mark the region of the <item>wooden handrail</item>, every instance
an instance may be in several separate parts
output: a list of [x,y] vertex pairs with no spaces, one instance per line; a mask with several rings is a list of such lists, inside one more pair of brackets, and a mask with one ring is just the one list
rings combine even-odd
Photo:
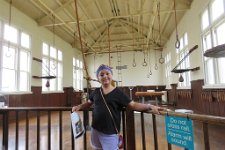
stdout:
[[163,115],[174,116],[184,118],[188,118],[194,120],[201,121],[207,123],[220,124],[224,124],[225,126],[225,117],[216,116],[208,115],[197,114],[183,113],[171,111],[160,111],[160,114]]
[[165,94],[162,92],[137,92],[136,91],[135,96],[144,96],[142,97],[149,96],[160,96]]
[[[25,112],[26,118],[26,135],[26,140],[27,140],[25,144],[26,149],[29,149],[28,145],[29,141],[29,112],[35,112],[36,110],[37,124],[37,139],[41,138],[39,132],[41,131],[40,128],[40,111],[44,111],[49,113],[47,114],[48,118],[48,139],[51,135],[51,126],[51,112],[54,111],[59,111],[59,121],[60,119],[59,126],[60,126],[59,131],[60,131],[59,136],[60,141],[59,144],[60,149],[62,149],[62,144],[63,146],[62,139],[62,111],[71,111],[71,107],[9,107],[7,108],[0,108],[0,114],[3,114],[3,138],[3,143],[5,150],[9,149],[8,148],[9,126],[8,127],[9,119],[9,113],[12,112],[16,112],[16,133],[15,131],[16,137],[16,141],[15,146],[18,147],[19,136],[18,135],[18,130],[19,112]],[[192,114],[175,112],[168,110],[163,110],[165,111],[160,111],[160,115],[164,115],[173,116],[192,119],[193,120],[202,122],[204,126],[204,136],[205,148],[208,149],[210,147],[208,139],[209,138],[207,134],[208,132],[208,124],[220,124],[225,125],[225,117],[197,114]],[[147,112],[142,112],[143,116],[143,113],[152,114],[152,118],[154,135],[154,145],[155,149],[158,149],[157,134],[157,127],[156,120],[155,120],[157,115],[151,113],[153,112],[149,111]],[[127,141],[130,140],[135,137],[131,137],[127,136],[126,129],[127,123],[126,125],[125,119],[126,117],[123,111],[123,132],[125,140],[123,141]],[[144,121],[144,117],[142,116],[141,121],[142,125],[141,125],[143,133],[144,131],[145,133]],[[85,144],[87,144],[86,141],[87,136],[85,134],[84,138],[84,149],[86,149],[87,148]],[[37,150],[41,149],[40,148],[39,144],[41,144],[39,140],[37,140]],[[48,141],[48,148],[51,149],[51,142],[49,138]],[[72,146],[70,147],[74,147],[74,140],[72,136],[71,138],[72,142]],[[144,144],[146,144],[145,141],[144,137],[142,143],[143,144],[143,148],[146,148]],[[168,145],[168,149],[171,149],[171,145],[169,143]],[[93,109],[89,109],[86,111],[90,111]],[[142,133],[142,136],[146,134]],[[125,144],[125,150],[126,148],[126,142]],[[85,119],[84,122],[85,124]]]

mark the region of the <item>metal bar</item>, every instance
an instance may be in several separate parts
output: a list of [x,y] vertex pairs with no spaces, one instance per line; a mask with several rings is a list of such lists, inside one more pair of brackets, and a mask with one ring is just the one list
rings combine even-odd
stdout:
[[63,142],[62,135],[62,111],[59,111],[59,149],[62,150],[62,140]]
[[25,132],[26,138],[25,137],[26,140],[25,142],[26,148],[24,149],[29,150],[29,120],[28,111],[30,110],[26,110],[25,114],[26,116],[26,132],[25,130],[26,134]]
[[204,141],[205,149],[206,150],[210,150],[209,138],[208,131],[208,124],[204,122],[203,125]]
[[[225,123],[225,117],[217,116],[208,115],[194,114],[188,114],[188,118],[194,120],[202,121],[206,123],[214,124],[218,124],[219,126],[219,124],[224,125]],[[160,115],[166,115],[179,117],[183,118],[187,118],[187,114],[186,113],[182,113],[170,111],[160,111]]]
[[[83,142],[84,150],[87,150],[87,136],[86,131],[83,136],[84,144]],[[85,118],[87,118],[86,114],[87,116],[87,112],[85,111],[83,111],[83,121],[85,130],[87,130],[86,126],[87,128],[87,121],[86,123]]]
[[155,150],[158,150],[158,146],[157,135],[157,129],[156,122],[156,118],[154,114],[152,114],[153,130],[154,136],[154,144]]
[[37,111],[37,150],[40,150],[40,111]]
[[51,111],[48,111],[48,150],[51,150]]
[[8,127],[8,113],[9,112],[5,111],[3,113],[3,141],[2,139],[3,144],[3,148],[4,150],[8,150],[8,132],[9,134]]
[[177,67],[190,55],[194,50],[198,48],[198,45],[195,45],[195,46],[191,48],[187,54],[183,57],[173,69],[171,72],[174,72],[172,71],[176,70]]
[[16,133],[15,137],[16,139],[15,140],[15,144],[16,150],[18,150],[18,142],[19,144],[18,139],[18,137],[19,133],[18,135],[19,131],[19,122],[18,115],[18,111],[14,112],[16,113],[16,131],[15,135]]
[[75,147],[74,134],[73,132],[72,125],[71,123],[71,137],[72,141],[70,142],[72,142],[71,147],[72,145],[72,150],[76,150],[74,149]]
[[170,143],[168,143],[168,150],[172,150],[172,147]]
[[126,112],[122,111],[122,120],[123,134],[124,146],[124,150],[128,149],[126,147],[127,143],[126,138],[127,140],[126,135],[126,123],[125,119],[126,121],[125,117],[125,113]]
[[146,143],[145,140],[146,142],[145,137],[145,132],[144,119],[144,114],[145,113],[141,112],[141,123],[142,137],[142,142],[143,150],[146,150]]

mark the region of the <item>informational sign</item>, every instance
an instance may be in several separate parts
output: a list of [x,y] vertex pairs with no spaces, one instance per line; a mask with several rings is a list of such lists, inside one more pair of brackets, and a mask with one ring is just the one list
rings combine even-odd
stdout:
[[165,119],[166,128],[167,142],[171,144],[177,145],[178,146],[183,147],[186,149],[190,150],[194,150],[194,139],[193,135],[192,120],[190,119],[177,117],[171,116],[166,116]]

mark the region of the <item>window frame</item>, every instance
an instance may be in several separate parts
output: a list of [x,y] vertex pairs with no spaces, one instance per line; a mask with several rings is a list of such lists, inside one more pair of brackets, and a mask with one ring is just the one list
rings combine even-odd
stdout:
[[[10,25],[2,20],[0,20],[0,59],[1,57],[0,66],[0,93],[7,93],[11,94],[16,93],[30,93],[31,91],[31,46],[31,35],[26,32],[12,25]],[[14,62],[14,67],[10,69],[15,71],[15,80],[13,84],[14,84],[12,88],[8,87],[8,89],[3,89],[3,82],[1,81],[5,80],[3,74],[3,70],[8,69],[3,67],[3,57],[7,57],[8,56],[3,56],[3,49],[4,47],[9,48],[11,48],[15,49],[15,58],[13,58]],[[11,42],[3,37],[6,37],[4,36],[6,28],[7,27],[15,29],[17,34],[15,35],[17,40],[16,42]],[[21,52],[25,52],[27,55],[26,69],[24,70],[21,69],[21,63],[20,63],[22,59],[21,56]],[[28,40],[27,42],[29,42],[29,47],[26,47],[22,46],[21,41],[22,43],[22,33],[27,35],[29,39]],[[22,85],[25,83],[20,81],[22,74],[21,76],[22,71],[25,76],[26,74],[25,79],[26,85]],[[27,87],[25,89],[21,88],[23,87]]]
[[[62,92],[63,90],[63,55],[62,51],[51,45],[46,42],[42,42],[42,67],[41,65],[42,70],[41,72],[42,76],[47,76],[51,75],[52,76],[56,76],[56,78],[52,79],[43,79],[41,80],[42,84],[42,92],[45,93],[58,92]],[[54,49],[55,51],[55,57],[51,56],[51,49]],[[44,51],[44,45],[48,46],[47,47],[48,53],[45,54]],[[51,67],[51,63],[54,62],[55,67],[53,68]],[[59,52],[60,52],[62,56],[61,57],[61,61],[59,58]],[[47,82],[49,82],[50,87],[46,87]],[[61,75],[59,75],[59,69],[61,69]],[[61,68],[59,67],[61,64]],[[47,72],[49,73],[46,73]]]
[[[207,28],[203,29],[202,27],[201,30],[201,36],[202,48],[203,54],[206,50],[216,46],[219,45],[218,40],[218,38],[217,29],[223,25],[224,27],[225,25],[225,0],[222,0],[223,4],[223,13],[214,20],[213,21],[212,14],[212,5],[215,0],[212,0],[203,11],[200,16],[201,18],[201,27],[204,26],[202,20],[203,15],[205,11],[208,11],[208,24],[209,24]],[[221,78],[221,74],[218,72],[222,71],[219,68],[220,63],[218,62],[222,59],[224,60],[225,58],[220,58],[206,57],[203,56],[204,74],[205,85],[204,86],[205,88],[210,87],[221,87],[225,86],[225,82],[221,82],[225,79]],[[205,40],[208,35],[210,35],[209,40],[210,41]],[[207,47],[207,44],[210,42],[211,45]],[[209,64],[211,61],[212,65]]]
[[73,57],[73,86],[74,90],[79,91],[83,91],[83,63],[80,59]]
[[[186,32],[184,32],[180,38],[180,45],[181,45],[183,46],[177,49],[176,47],[176,54],[177,58],[176,56],[177,63],[180,62],[189,51],[188,44],[188,33]],[[183,82],[178,82],[178,88],[190,88],[191,84],[190,82],[191,80],[191,76],[189,70],[188,72],[180,73],[179,72],[179,77],[180,79],[181,74],[184,80]],[[190,66],[190,58],[188,55],[185,60],[179,65],[178,69],[182,69],[189,68]]]

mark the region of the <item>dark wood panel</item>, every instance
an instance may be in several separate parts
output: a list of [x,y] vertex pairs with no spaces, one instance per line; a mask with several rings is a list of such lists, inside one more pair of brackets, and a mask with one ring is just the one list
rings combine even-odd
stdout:
[[195,111],[193,112],[200,113],[210,115],[221,116],[225,116],[225,89],[203,89],[204,81],[202,80],[196,80],[191,82],[191,89],[176,89],[176,84],[171,84],[172,89],[168,91],[168,101],[171,102],[176,101],[176,108],[180,108],[191,109]]
[[[64,88],[64,92],[62,93],[42,93],[41,87],[40,87],[34,86],[36,87],[31,87],[32,94],[22,94],[6,95],[7,98],[8,96],[9,106],[10,107],[48,107],[67,106],[72,106],[72,104],[76,104],[76,105],[81,103],[81,92],[74,92],[73,87]],[[10,116],[14,116],[14,114],[10,114]],[[0,119],[1,121],[1,117]]]

